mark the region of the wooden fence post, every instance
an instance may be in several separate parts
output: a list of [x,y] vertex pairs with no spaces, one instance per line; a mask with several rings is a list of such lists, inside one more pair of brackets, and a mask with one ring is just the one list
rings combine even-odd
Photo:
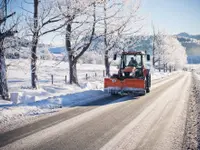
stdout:
[[54,83],[53,79],[53,75],[51,75],[51,77],[52,85]]
[[65,74],[65,84],[67,84],[67,76]]
[[88,74],[86,74],[86,81],[88,78]]

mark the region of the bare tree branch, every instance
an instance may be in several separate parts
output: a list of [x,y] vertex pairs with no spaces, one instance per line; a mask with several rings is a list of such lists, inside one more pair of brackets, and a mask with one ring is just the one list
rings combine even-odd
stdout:
[[74,61],[77,61],[89,47],[91,45],[95,31],[96,19],[96,11],[95,13],[96,9],[96,5],[97,4],[93,3],[94,7],[93,20],[92,30],[89,41],[83,48],[81,52],[74,58]]
[[39,37],[44,35],[58,30],[64,27],[66,24],[65,23],[61,25],[56,28],[54,28],[50,30],[48,30],[40,34]]
[[6,16],[2,19],[0,19],[0,25],[4,22],[9,18],[16,14],[16,12],[11,13],[10,15]]
[[1,40],[7,37],[11,37],[14,36],[15,33],[17,33],[17,31],[9,31],[11,30],[4,32],[5,33],[0,33],[0,40]]

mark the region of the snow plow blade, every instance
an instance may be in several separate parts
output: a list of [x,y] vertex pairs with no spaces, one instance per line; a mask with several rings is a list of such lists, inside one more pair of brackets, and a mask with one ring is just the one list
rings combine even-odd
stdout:
[[105,78],[104,81],[104,91],[112,94],[124,93],[139,94],[145,94],[145,80],[141,79],[128,79],[120,80],[116,78]]

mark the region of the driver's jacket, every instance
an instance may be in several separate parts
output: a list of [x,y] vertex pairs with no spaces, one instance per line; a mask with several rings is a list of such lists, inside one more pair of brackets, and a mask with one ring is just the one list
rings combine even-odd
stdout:
[[130,60],[129,64],[127,65],[133,67],[137,67],[138,64],[136,60]]

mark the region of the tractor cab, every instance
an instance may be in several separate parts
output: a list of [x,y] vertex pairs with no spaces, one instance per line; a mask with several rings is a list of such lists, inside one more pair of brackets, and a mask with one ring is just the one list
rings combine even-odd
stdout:
[[[149,61],[151,57],[143,52],[123,52],[121,56],[121,61],[119,67],[119,71],[118,73],[121,78],[143,78],[145,73],[144,72],[144,71],[146,67],[146,61]],[[116,57],[117,56],[114,56],[114,60]]]
[[143,54],[133,53],[123,53],[121,57],[121,59],[120,68],[125,69],[123,68],[130,67],[142,68],[145,60],[144,59]]

